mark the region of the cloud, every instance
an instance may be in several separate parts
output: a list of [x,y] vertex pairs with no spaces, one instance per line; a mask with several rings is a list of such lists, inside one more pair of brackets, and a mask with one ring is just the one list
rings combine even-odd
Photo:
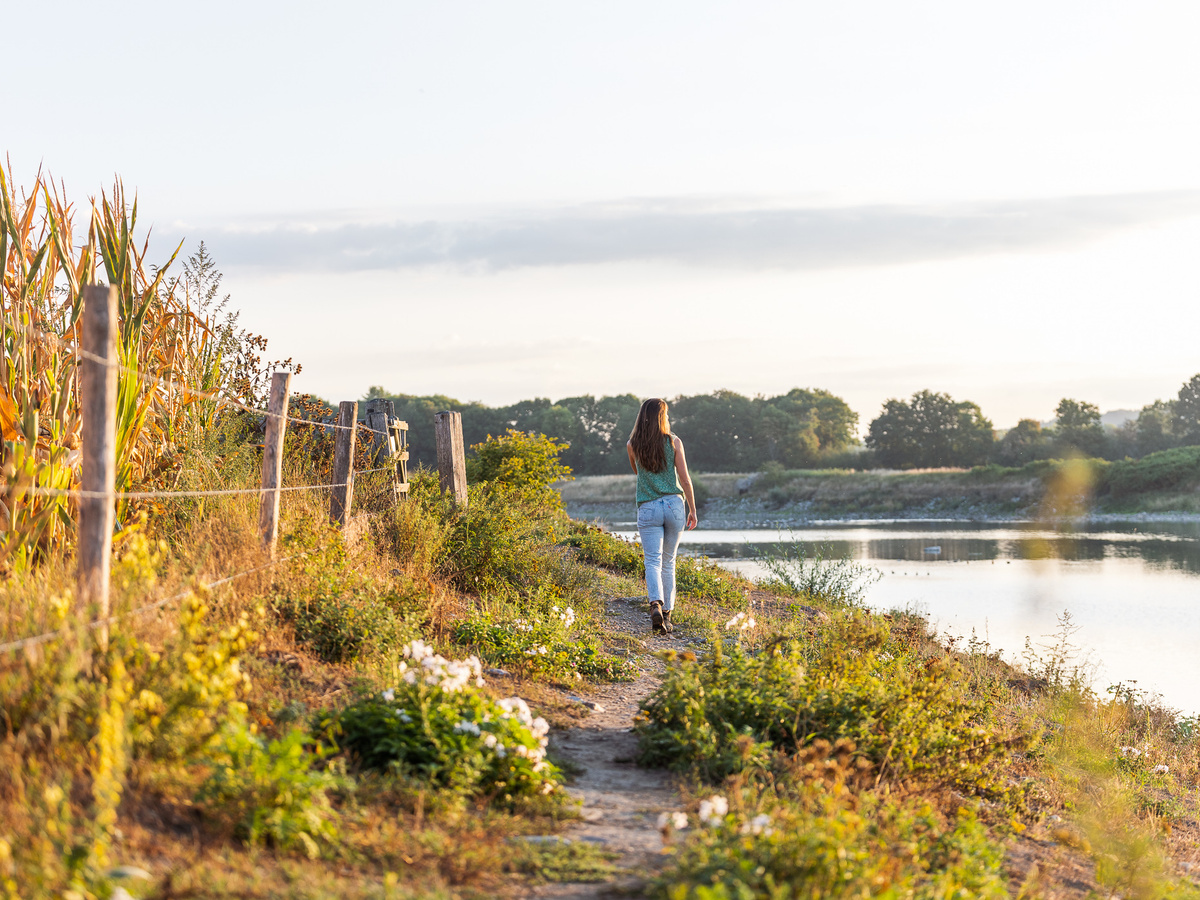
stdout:
[[434,266],[482,272],[513,268],[651,262],[736,268],[796,270],[888,265],[998,253],[1049,250],[1091,241],[1126,228],[1200,214],[1200,191],[1167,192],[933,205],[776,208],[764,205],[748,208],[717,208],[679,199],[578,207],[551,212],[502,214],[462,221],[312,223],[291,221],[248,227],[231,226],[188,237],[205,239],[223,266],[248,266],[282,270],[389,270]]

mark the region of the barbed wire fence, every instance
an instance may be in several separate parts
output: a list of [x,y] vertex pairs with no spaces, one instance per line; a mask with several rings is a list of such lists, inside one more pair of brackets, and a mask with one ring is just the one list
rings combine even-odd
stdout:
[[[76,611],[99,610],[82,628],[99,632],[102,645],[107,639],[107,629],[121,617],[111,615],[109,590],[116,501],[259,495],[259,534],[268,562],[198,585],[203,590],[215,588],[308,554],[277,555],[280,496],[287,492],[330,490],[329,518],[345,531],[351,524],[356,476],[391,471],[391,493],[395,503],[407,498],[407,423],[396,421],[390,401],[369,401],[366,424],[358,421],[358,401],[342,401],[335,422],[288,415],[291,372],[273,373],[267,409],[260,409],[215,391],[205,391],[121,364],[116,353],[117,290],[109,287],[83,287],[84,300],[79,343],[27,325],[17,326],[34,339],[48,340],[76,356],[80,378],[81,434],[81,487],[65,489],[28,485],[16,489],[26,495],[68,498],[78,502]],[[117,374],[123,371],[157,387],[183,392],[188,399],[204,399],[265,418],[261,487],[195,490],[115,491]],[[334,433],[333,479],[330,483],[282,485],[283,443],[288,423],[319,427]],[[466,502],[463,446],[460,413],[439,413],[435,416],[440,481],[460,505]],[[0,644],[0,654],[27,650],[62,636],[69,626]],[[356,439],[360,430],[369,433],[374,458],[387,460],[384,465],[354,469]],[[193,591],[187,590],[122,613],[124,617],[137,616],[188,597]]]

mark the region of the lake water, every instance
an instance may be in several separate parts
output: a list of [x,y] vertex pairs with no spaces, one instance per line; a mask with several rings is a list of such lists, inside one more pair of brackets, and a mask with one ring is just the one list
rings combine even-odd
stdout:
[[[1136,687],[1158,693],[1167,704],[1192,715],[1200,710],[1200,523],[1110,522],[1057,531],[1034,523],[975,523],[931,520],[834,522],[789,530],[695,530],[684,537],[684,553],[706,555],[753,578],[765,573],[760,560],[777,544],[798,541],[810,554],[823,547],[827,555],[848,556],[878,568],[884,575],[868,592],[867,605],[879,610],[910,609],[927,615],[939,633],[984,639],[1010,659],[1020,656],[1028,636],[1035,645],[1052,643],[1059,615],[1068,610],[1079,629],[1070,641],[1090,654],[1096,669],[1093,685],[1100,691],[1119,681],[1137,681]],[[613,522],[614,532],[636,536],[629,523]]]

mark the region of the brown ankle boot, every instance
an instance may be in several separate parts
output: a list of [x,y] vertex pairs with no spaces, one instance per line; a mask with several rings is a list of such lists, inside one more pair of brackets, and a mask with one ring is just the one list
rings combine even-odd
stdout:
[[650,604],[650,616],[653,633],[665,633],[664,622],[664,614],[661,602],[655,601]]
[[668,634],[673,632],[673,624],[671,620],[671,610],[664,610],[663,615],[663,630]]

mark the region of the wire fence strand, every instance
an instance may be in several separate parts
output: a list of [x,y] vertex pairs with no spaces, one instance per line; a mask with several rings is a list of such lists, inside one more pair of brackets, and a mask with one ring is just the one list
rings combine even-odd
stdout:
[[[73,489],[59,489],[36,486],[29,486],[23,489],[25,493],[36,496],[66,497],[76,499],[95,499],[138,500],[164,498],[194,498],[257,494],[261,495],[276,492],[329,489],[349,486],[352,482],[301,485],[272,488],[216,489],[201,490],[110,492]],[[394,471],[394,465],[354,471],[355,476],[384,471]]]

